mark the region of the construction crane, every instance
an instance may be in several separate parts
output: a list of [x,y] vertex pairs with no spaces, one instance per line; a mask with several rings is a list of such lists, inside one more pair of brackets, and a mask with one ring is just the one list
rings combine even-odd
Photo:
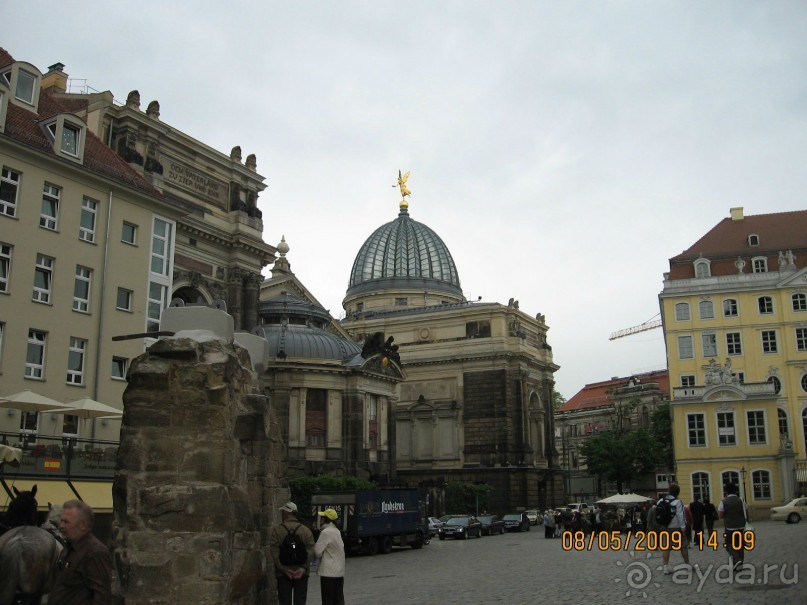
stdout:
[[[662,326],[662,320],[651,318],[650,320],[638,325],[614,332],[610,335],[609,340],[613,340],[649,330],[655,329]],[[653,317],[658,317],[658,313],[657,315]]]

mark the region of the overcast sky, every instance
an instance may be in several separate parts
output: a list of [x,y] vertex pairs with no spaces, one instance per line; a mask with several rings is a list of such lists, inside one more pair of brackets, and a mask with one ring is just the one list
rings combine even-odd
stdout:
[[351,265],[363,241],[380,225],[396,218],[400,196],[393,186],[399,169],[410,172],[410,216],[437,231],[452,252],[467,299],[506,303],[512,296],[528,314],[544,313],[557,365],[557,388],[567,399],[588,383],[667,365],[661,329],[610,342],[609,333],[655,318],[667,260],[686,248],[739,205],[749,214],[805,209],[807,182],[807,1],[669,1],[386,2],[164,1],[65,3],[30,0],[3,4],[1,44],[17,59],[31,62],[43,71],[60,61],[69,75],[124,101],[129,90],[139,89],[143,104],[159,99],[162,120],[226,154],[236,144],[255,155],[268,187],[258,200],[264,215],[264,240],[276,245],[285,234],[292,269],[334,316],[340,318]]

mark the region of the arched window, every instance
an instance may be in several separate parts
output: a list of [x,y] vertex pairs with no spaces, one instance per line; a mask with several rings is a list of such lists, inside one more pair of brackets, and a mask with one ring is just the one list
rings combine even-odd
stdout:
[[796,293],[792,295],[792,305],[793,311],[807,311],[807,296],[803,293]]
[[678,321],[686,321],[690,320],[690,308],[689,303],[682,302],[675,305],[675,319]]
[[723,317],[737,317],[739,313],[738,312],[738,300],[731,298],[723,300]]
[[802,413],[803,435],[805,442],[806,445],[807,443],[807,408],[805,408],[805,409]]
[[778,377],[774,376],[770,376],[766,381],[774,385],[774,393],[778,395],[781,391],[782,386],[781,381]]
[[695,269],[695,278],[705,278],[711,276],[710,267],[710,262],[706,259],[699,259],[694,263]]
[[702,501],[706,498],[710,498],[710,490],[708,473],[702,472],[696,472],[691,475],[693,494],[693,499]]
[[777,410],[778,414],[778,422],[780,438],[784,440],[789,439],[789,432],[787,414],[783,409],[780,408]]
[[722,488],[723,492],[721,499],[726,496],[726,486],[730,484],[734,484],[739,486],[740,483],[739,472],[735,471],[724,471],[721,475]]
[[773,301],[772,297],[768,296],[762,296],[758,298],[758,308],[760,314],[773,314]]
[[704,300],[699,302],[698,306],[699,310],[699,315],[700,319],[709,319],[714,318],[714,307],[712,301]]
[[770,473],[766,470],[756,470],[751,473],[752,485],[752,491],[754,500],[772,500],[772,495]]

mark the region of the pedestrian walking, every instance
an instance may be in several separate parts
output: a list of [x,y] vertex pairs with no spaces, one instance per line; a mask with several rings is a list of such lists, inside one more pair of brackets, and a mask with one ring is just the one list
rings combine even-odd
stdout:
[[705,516],[705,504],[701,501],[699,496],[696,496],[694,500],[689,507],[692,518],[692,530],[694,539],[698,545],[702,548],[703,540],[703,535]]
[[672,518],[663,530],[669,533],[669,544],[666,544],[667,548],[663,550],[662,557],[664,574],[668,574],[672,573],[669,564],[670,553],[672,548],[680,549],[681,554],[685,564],[689,565],[689,559],[687,547],[685,539],[686,521],[683,501],[679,500],[680,487],[676,482],[669,485],[669,493],[656,504],[656,509],[667,507],[662,502],[666,501],[672,513]]
[[308,582],[310,566],[313,560],[315,544],[312,533],[309,529],[297,520],[297,505],[292,502],[288,502],[280,508],[282,523],[271,528],[269,543],[277,581],[278,605],[306,605]]
[[706,529],[706,534],[705,541],[709,539],[714,530],[714,524],[717,519],[718,521],[718,513],[715,506],[708,497],[704,497],[704,522]]
[[[743,534],[747,520],[745,504],[738,494],[738,486],[734,482],[725,486],[726,497],[720,503],[718,507],[719,517],[724,520],[725,530],[725,543],[729,556],[729,563],[735,572],[742,568],[744,560],[744,553]],[[735,537],[737,533],[741,534]]]
[[339,516],[334,509],[328,508],[318,513],[323,523],[318,540],[315,545],[315,554],[318,560],[317,573],[320,577],[321,600],[323,605],[344,605],[344,592],[345,556],[344,545],[340,531],[335,523]]

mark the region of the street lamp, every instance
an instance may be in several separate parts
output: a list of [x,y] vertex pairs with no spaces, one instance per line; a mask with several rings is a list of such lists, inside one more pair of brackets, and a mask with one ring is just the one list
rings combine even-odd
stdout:
[[747,507],[746,495],[746,476],[747,472],[744,466],[741,468],[742,486],[742,495],[743,501],[746,505]]

